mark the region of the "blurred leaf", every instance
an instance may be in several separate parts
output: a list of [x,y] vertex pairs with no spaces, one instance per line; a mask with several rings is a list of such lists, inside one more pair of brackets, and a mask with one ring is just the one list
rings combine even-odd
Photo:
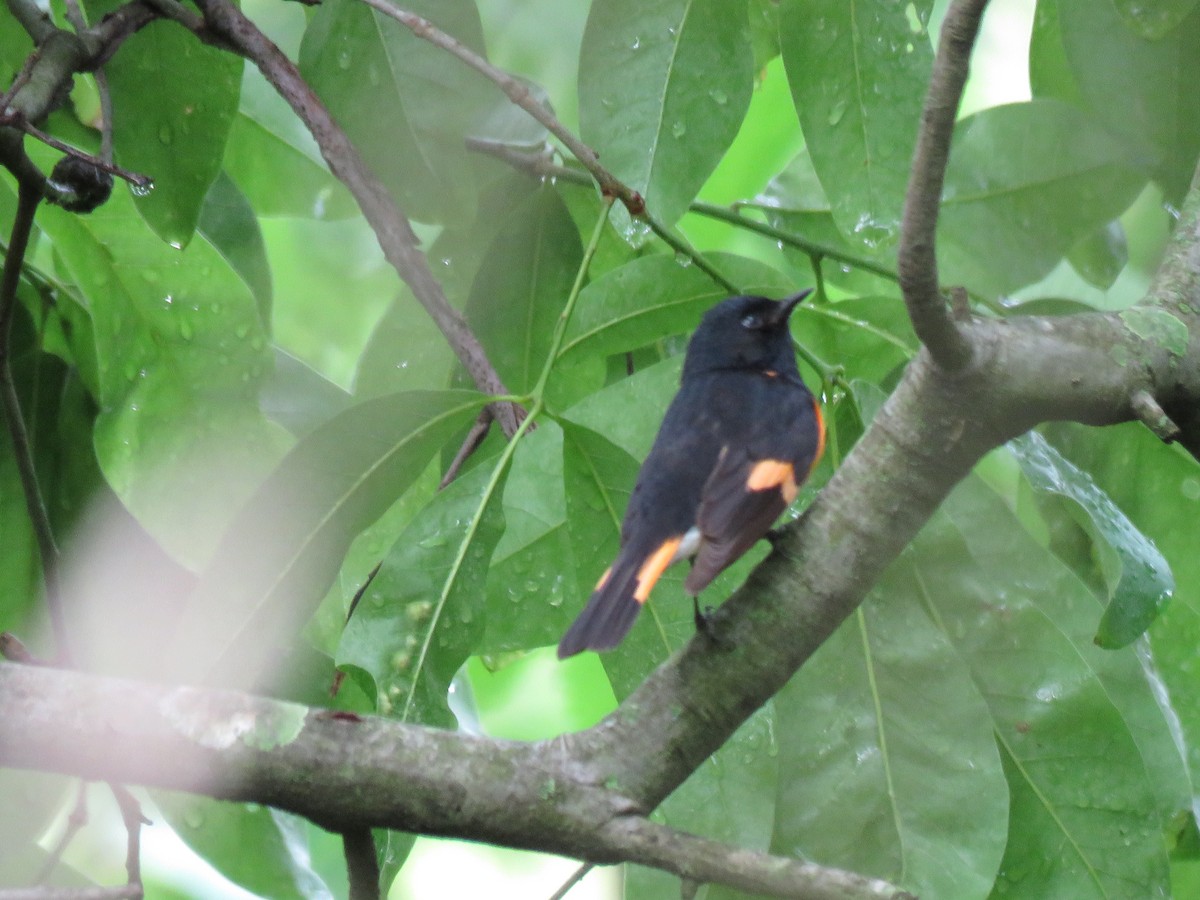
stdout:
[[576,277],[583,253],[578,231],[554,188],[545,187],[520,206],[490,246],[478,270],[464,313],[508,390],[519,393],[533,389],[549,355],[552,334]]
[[1087,513],[1098,536],[1112,547],[1118,558],[1117,571],[1110,580],[1110,598],[1096,635],[1096,644],[1111,649],[1123,647],[1137,638],[1150,626],[1174,591],[1175,585],[1169,566],[1152,542],[1136,529],[1120,509],[1096,485],[1089,476],[1064,458],[1037,434],[1029,433],[1008,444],[1034,488],[1070,498]]
[[999,296],[1040,279],[1083,237],[1106,224],[1125,209],[1143,187],[1144,177],[1131,167],[1129,151],[1092,120],[1066,104],[1048,99],[985,109],[959,123],[946,177],[938,246],[943,282],[965,285],[974,290]]
[[437,493],[399,537],[347,625],[337,653],[338,666],[353,665],[369,673],[376,684],[380,712],[406,721],[451,727],[455,724],[446,700],[452,679],[480,641],[485,627],[485,581],[492,553],[505,527],[500,498],[506,471],[496,472],[497,461],[479,465]]
[[1069,252],[1068,259],[1077,273],[1095,287],[1106,290],[1112,286],[1129,260],[1124,229],[1119,221],[1114,220],[1081,239]]
[[327,219],[341,218],[357,214],[358,207],[346,188],[328,171],[315,141],[285,101],[255,68],[249,67],[244,76],[239,113],[232,124],[223,162],[225,169],[261,216],[294,216]]
[[309,433],[349,407],[353,401],[352,396],[285,351],[275,347],[273,370],[262,390],[261,403],[265,416],[287,428],[290,433],[297,436]]
[[447,371],[455,357],[437,326],[405,286],[392,301],[371,332],[369,340],[359,359],[354,386],[356,396],[365,398],[405,390],[444,388],[447,382]]
[[779,4],[774,0],[751,0],[748,6],[751,41],[754,53],[755,70],[759,72],[773,59],[780,55],[779,24]]
[[454,432],[477,415],[484,401],[479,395],[463,392],[411,392],[383,397],[351,407],[302,439],[267,479],[229,527],[187,604],[169,660],[180,667],[185,681],[201,677],[240,684],[259,675],[267,658],[292,639],[326,593],[354,536],[380,517],[420,474],[427,462]]
[[[148,230],[125,193],[118,191],[107,204],[88,216],[75,216],[55,208],[42,208],[38,221],[89,306],[97,363],[101,410],[95,433],[95,452],[108,482],[133,513],[179,559],[198,565],[205,559],[230,516],[283,451],[283,437],[259,412],[256,394],[271,362],[262,320],[250,291],[203,235],[194,239],[184,253],[166,246]],[[213,479],[221,479],[222,490],[212,490]]]
[[1036,5],[1029,50],[1029,76],[1033,98],[1051,98],[1064,101],[1083,107],[1083,101],[1063,45],[1059,0],[1043,0]]
[[1057,4],[1063,49],[1086,108],[1099,123],[1121,136],[1138,155],[1139,165],[1164,187],[1169,202],[1179,202],[1190,181],[1200,144],[1200,93],[1193,88],[1200,80],[1200,55],[1194,51],[1200,43],[1200,9],[1193,3],[1158,3],[1147,6],[1144,21],[1159,24],[1186,12],[1186,17],[1155,41],[1129,30],[1116,5],[1085,0],[1052,0]]
[[919,582],[906,560],[891,566],[863,606],[818,651],[776,698],[780,783],[773,851],[884,878],[926,897],[988,897],[1005,847],[1008,796],[993,735],[993,722],[968,669],[950,641],[927,617]]
[[[727,291],[695,266],[681,266],[671,255],[651,255],[634,260],[592,282],[582,292],[566,333],[559,358],[565,361],[578,360],[577,354],[601,357],[642,347],[668,336],[690,332],[709,308],[727,296]],[[757,261],[729,254],[715,253],[705,256],[708,261],[744,292],[778,298],[794,292],[796,288],[780,272]]]
[[900,218],[920,112],[933,58],[927,27],[931,0],[907,4],[845,3],[840,0],[788,0],[780,10],[780,43],[796,108],[817,173],[831,202],[833,218],[844,235],[855,245],[873,250],[892,246],[898,238]]
[[[591,6],[579,59],[580,134],[598,152],[606,168],[643,196],[651,214],[668,226],[674,223],[686,210],[735,137],[750,100],[754,65],[745,4],[710,0],[667,0],[650,6],[633,0],[595,0]],[[613,220],[631,243],[640,244],[647,235],[644,224],[632,222],[620,207]]]
[[[300,67],[306,79],[328,107],[373,172],[383,180],[408,214],[421,221],[461,221],[473,213],[475,188],[470,159],[463,140],[500,99],[499,93],[478,74],[412,33],[400,23],[353,0],[327,0],[312,16],[301,46]],[[485,54],[478,11],[472,0],[414,0],[404,8],[424,17],[478,54]]]
[[[178,248],[190,242],[209,188],[219,173],[229,131],[237,109],[243,62],[238,56],[198,42],[194,35],[170,22],[154,22],[129,38],[105,65],[113,106],[113,134],[116,163],[154,179],[154,191],[135,198],[138,210],[161,239]],[[96,18],[121,4],[107,0],[91,11]]]
[[272,293],[271,271],[267,260],[265,246],[255,211],[227,174],[221,172],[211,186],[205,198],[197,225],[200,232],[238,275],[254,295],[260,318],[265,327],[271,321]]
[[258,805],[238,804],[197,796],[156,790],[153,796],[156,805],[173,830],[202,858],[237,885],[264,897],[303,900],[332,897],[330,890],[311,867],[304,821],[295,816]]
[[1136,0],[1114,0],[1114,5],[1127,26],[1136,34],[1149,41],[1161,40],[1181,24],[1196,8],[1198,0],[1161,0],[1149,6]]

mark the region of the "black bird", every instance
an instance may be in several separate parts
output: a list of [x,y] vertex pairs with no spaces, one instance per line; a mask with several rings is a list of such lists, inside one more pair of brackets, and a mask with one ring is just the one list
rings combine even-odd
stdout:
[[754,295],[725,299],[706,313],[688,345],[679,390],[667,411],[651,451],[642,466],[625,515],[617,559],[600,579],[586,606],[558,644],[558,658],[566,658],[587,649],[608,650],[620,644],[664,569],[679,559],[695,557],[684,586],[696,606],[697,625],[704,623],[694,597],[763,536],[793,499],[823,452],[825,431],[820,407],[799,376],[788,325],[790,315],[811,289],[779,302]]

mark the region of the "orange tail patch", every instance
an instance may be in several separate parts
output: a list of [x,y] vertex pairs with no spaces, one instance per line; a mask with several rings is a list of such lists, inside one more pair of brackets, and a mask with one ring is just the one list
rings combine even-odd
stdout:
[[669,565],[675,561],[675,555],[681,543],[681,537],[675,537],[667,540],[652,554],[644,562],[638,572],[637,579],[638,585],[633,595],[639,604],[644,604],[656,582]]
[[798,489],[793,465],[785,461],[773,459],[765,459],[756,463],[751,470],[747,479],[746,488],[751,491],[763,491],[777,488],[787,504],[791,504],[797,495]]

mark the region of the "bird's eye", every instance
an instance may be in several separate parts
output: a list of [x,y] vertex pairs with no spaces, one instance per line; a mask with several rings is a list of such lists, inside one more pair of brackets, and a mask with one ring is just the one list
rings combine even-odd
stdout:
[[754,314],[749,314],[741,319],[741,325],[748,330],[758,330],[762,328],[763,324],[761,316]]

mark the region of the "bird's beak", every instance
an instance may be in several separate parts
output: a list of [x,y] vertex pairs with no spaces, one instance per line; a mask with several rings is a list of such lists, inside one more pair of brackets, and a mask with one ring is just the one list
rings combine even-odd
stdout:
[[778,305],[775,309],[771,324],[777,325],[787,321],[795,308],[799,304],[812,293],[813,288],[808,288],[804,290],[780,301]]

